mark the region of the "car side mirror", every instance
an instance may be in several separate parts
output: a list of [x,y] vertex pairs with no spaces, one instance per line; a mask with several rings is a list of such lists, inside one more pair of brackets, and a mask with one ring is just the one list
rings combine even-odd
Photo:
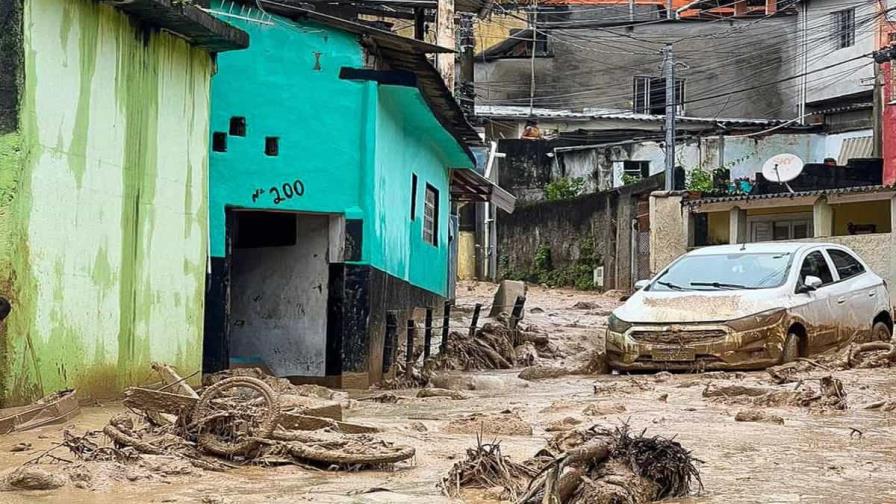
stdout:
[[807,293],[816,290],[823,285],[823,281],[817,276],[808,275],[804,279],[802,284],[797,291],[800,293]]
[[646,287],[650,284],[650,280],[643,279],[635,282],[634,287],[635,290],[640,290]]

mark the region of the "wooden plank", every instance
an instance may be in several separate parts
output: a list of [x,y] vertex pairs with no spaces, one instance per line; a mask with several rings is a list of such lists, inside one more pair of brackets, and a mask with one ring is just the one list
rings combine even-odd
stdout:
[[124,393],[123,404],[131,408],[147,411],[152,411],[177,415],[185,414],[193,409],[199,399],[188,396],[167,392],[136,387],[130,387]]

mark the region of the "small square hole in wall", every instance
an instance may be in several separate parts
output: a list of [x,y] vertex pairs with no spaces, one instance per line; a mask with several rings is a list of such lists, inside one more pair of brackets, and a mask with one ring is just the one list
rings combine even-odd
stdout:
[[244,137],[246,136],[246,121],[245,117],[233,116],[235,117],[231,117],[229,131],[230,135]]
[[218,152],[227,152],[227,134],[224,132],[214,132],[212,140],[212,147],[213,151]]
[[268,156],[278,156],[279,152],[279,137],[265,137],[265,154]]

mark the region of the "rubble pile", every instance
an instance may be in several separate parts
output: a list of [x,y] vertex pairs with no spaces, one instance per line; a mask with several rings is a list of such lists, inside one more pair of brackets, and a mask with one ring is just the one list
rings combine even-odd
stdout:
[[371,436],[377,429],[362,425],[343,422],[341,406],[320,396],[335,397],[315,388],[293,388],[281,382],[279,389],[289,392],[304,391],[308,396],[276,392],[267,382],[277,378],[261,379],[254,370],[235,376],[218,376],[209,381],[210,385],[197,393],[167,366],[159,366],[157,370],[167,384],[158,389],[132,387],[127,390],[123,402],[132,412],[114,416],[102,430],[77,435],[65,430],[63,441],[51,450],[28,462],[37,464],[47,460],[71,462],[49,453],[63,447],[81,461],[151,467],[145,459],[163,457],[170,461],[181,461],[201,470],[222,471],[244,464],[291,464],[341,470],[352,470],[389,465],[412,458],[415,453],[414,447],[391,444]]
[[624,503],[639,504],[667,498],[689,495],[695,482],[702,489],[699,472],[695,466],[696,460],[678,442],[660,437],[648,437],[643,434],[632,434],[626,424],[612,431],[596,427],[561,433],[532,458],[522,463],[516,463],[503,456],[497,444],[485,445],[478,443],[476,447],[468,450],[466,459],[456,463],[440,483],[443,491],[447,496],[457,497],[463,488],[487,488],[498,486],[504,489],[502,497],[518,504],[532,504],[546,502],[566,504],[603,504]]
[[511,330],[505,318],[499,317],[498,322],[488,322],[478,329],[472,338],[457,331],[450,334],[446,351],[436,356],[431,365],[433,369],[450,370],[507,369],[536,365],[538,359],[553,359],[558,357],[559,351],[549,340],[548,335],[531,326],[525,329]]
[[808,380],[801,380],[793,387],[752,386],[724,384],[708,384],[703,391],[702,396],[710,400],[730,404],[747,404],[755,406],[794,406],[807,407],[815,409],[832,409],[843,410],[847,408],[847,402],[846,393],[840,380],[831,376],[824,376],[818,379],[818,387],[813,384]]

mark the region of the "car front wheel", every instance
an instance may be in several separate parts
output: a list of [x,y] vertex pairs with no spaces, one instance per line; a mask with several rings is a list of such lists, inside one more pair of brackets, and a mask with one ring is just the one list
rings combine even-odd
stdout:
[[799,336],[794,333],[788,333],[788,334],[785,340],[782,353],[781,364],[784,364],[795,361],[799,356]]
[[872,332],[872,341],[889,341],[892,336],[892,332],[889,326],[884,322],[877,322],[873,325]]

